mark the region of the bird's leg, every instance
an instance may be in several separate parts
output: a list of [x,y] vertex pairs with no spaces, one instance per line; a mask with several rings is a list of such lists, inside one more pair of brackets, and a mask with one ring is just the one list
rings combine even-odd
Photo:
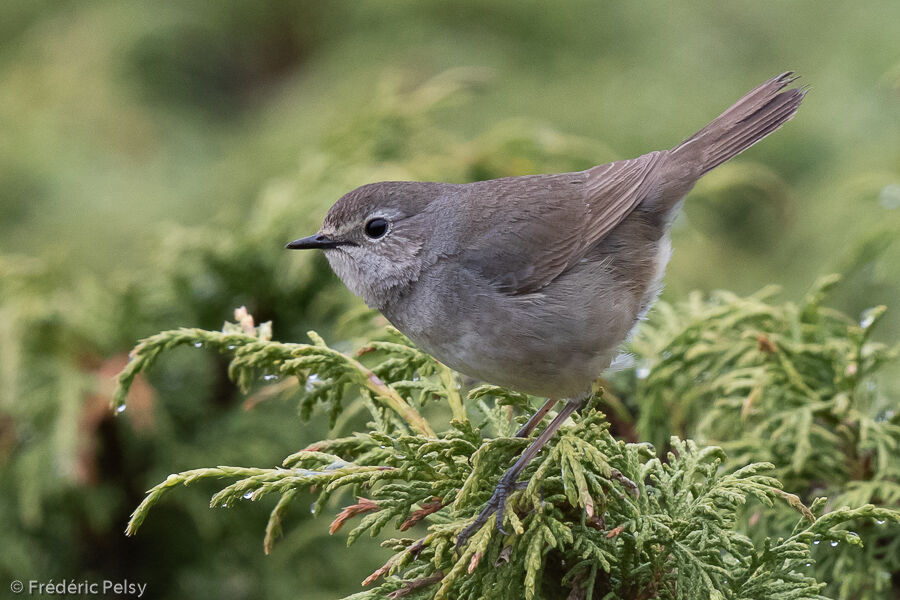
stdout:
[[548,400],[535,412],[524,426],[515,433],[516,437],[528,437],[530,434],[559,400],[552,398],[548,398]]
[[[532,444],[528,446],[515,463],[501,478],[492,496],[476,519],[457,536],[457,548],[464,546],[468,539],[484,525],[493,513],[497,513],[497,527],[503,534],[502,525],[502,520],[506,502],[508,495],[518,487],[517,480],[521,473],[529,463],[569,417],[582,406],[589,396],[586,394],[573,399],[569,399],[556,416],[541,433]],[[549,410],[549,400],[545,407]]]

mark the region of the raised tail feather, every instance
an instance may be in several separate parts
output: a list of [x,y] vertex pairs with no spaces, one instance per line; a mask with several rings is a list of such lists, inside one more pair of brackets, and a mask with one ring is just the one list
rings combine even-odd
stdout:
[[792,72],[787,72],[764,83],[748,93],[705,127],[672,150],[670,156],[678,164],[697,178],[735,156],[761,140],[793,117],[806,94],[806,90],[797,88],[780,91],[797,79]]

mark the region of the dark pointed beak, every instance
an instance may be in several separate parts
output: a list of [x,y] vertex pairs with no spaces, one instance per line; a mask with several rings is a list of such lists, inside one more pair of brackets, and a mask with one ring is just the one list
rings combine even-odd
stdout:
[[287,244],[284,248],[291,249],[326,249],[333,248],[338,246],[351,244],[351,242],[345,241],[335,240],[323,234],[317,234],[310,236],[295,240]]

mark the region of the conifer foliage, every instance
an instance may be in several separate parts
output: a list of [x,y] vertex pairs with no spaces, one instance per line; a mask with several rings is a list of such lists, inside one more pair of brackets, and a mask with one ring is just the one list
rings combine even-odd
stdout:
[[[829,290],[839,282],[837,275],[822,278],[801,303],[773,303],[774,286],[745,298],[721,291],[705,299],[696,294],[678,305],[660,303],[634,343],[638,367],[617,380],[623,393],[636,401],[638,414],[638,434],[661,445],[672,435],[690,436],[704,443],[721,445],[728,453],[727,469],[736,469],[753,460],[774,463],[777,477],[808,503],[822,497],[830,498],[828,507],[871,503],[900,508],[900,414],[898,396],[879,382],[881,368],[897,358],[898,349],[872,340],[872,335],[887,308],[882,305],[867,309],[855,320],[822,304]],[[819,545],[820,575],[840,580],[834,587],[842,598],[881,598],[890,593],[892,575],[900,570],[900,526],[863,522],[856,529],[866,543],[864,550],[846,545]]]
[[[900,513],[883,506],[831,507],[823,496],[806,505],[800,497],[782,488],[775,463],[748,460],[740,466],[720,448],[671,437],[665,456],[658,456],[650,444],[619,441],[610,434],[603,412],[605,390],[599,389],[586,408],[563,427],[528,468],[502,515],[496,515],[461,548],[455,546],[456,535],[477,515],[505,470],[529,441],[512,435],[532,412],[533,398],[492,386],[477,386],[462,397],[458,377],[391,329],[352,356],[333,350],[314,332],[308,345],[271,341],[269,324],[256,327],[243,309],[220,331],[185,329],[164,332],[143,340],[132,352],[132,360],[120,375],[116,402],[123,407],[130,384],[163,352],[179,345],[211,349],[229,357],[229,376],[245,390],[277,379],[288,393],[297,394],[304,416],[320,405],[334,419],[354,403],[367,409],[371,419],[364,431],[315,443],[291,455],[277,468],[210,467],[174,474],[149,491],[127,527],[133,535],[168,490],[203,479],[228,480],[209,504],[226,507],[271,496],[279,497],[264,533],[267,553],[282,531],[284,511],[301,489],[316,494],[315,512],[332,516],[331,534],[350,526],[348,544],[365,534],[378,537],[385,529],[410,535],[385,540],[393,556],[362,583],[367,589],[350,598],[506,599],[821,598],[828,578],[816,579],[814,547],[822,545],[860,546],[861,540],[847,525],[900,523]],[[771,535],[758,540],[745,520],[749,505],[772,517]],[[792,378],[769,378],[769,386],[802,389],[802,374]],[[702,354],[703,344],[685,339],[681,355]],[[838,333],[829,329],[830,347],[842,348]],[[758,297],[743,302],[769,306],[768,315],[777,311]]]

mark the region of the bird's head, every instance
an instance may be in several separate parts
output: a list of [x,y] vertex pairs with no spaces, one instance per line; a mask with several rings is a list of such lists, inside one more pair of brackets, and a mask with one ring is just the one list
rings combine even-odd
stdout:
[[447,184],[412,182],[382,182],[362,186],[344,195],[329,210],[320,229],[316,234],[286,244],[287,249],[321,249],[337,275],[352,292],[361,297],[370,307],[380,309],[404,292],[420,275],[424,261],[423,251],[434,234],[435,216],[427,209],[442,193]]

